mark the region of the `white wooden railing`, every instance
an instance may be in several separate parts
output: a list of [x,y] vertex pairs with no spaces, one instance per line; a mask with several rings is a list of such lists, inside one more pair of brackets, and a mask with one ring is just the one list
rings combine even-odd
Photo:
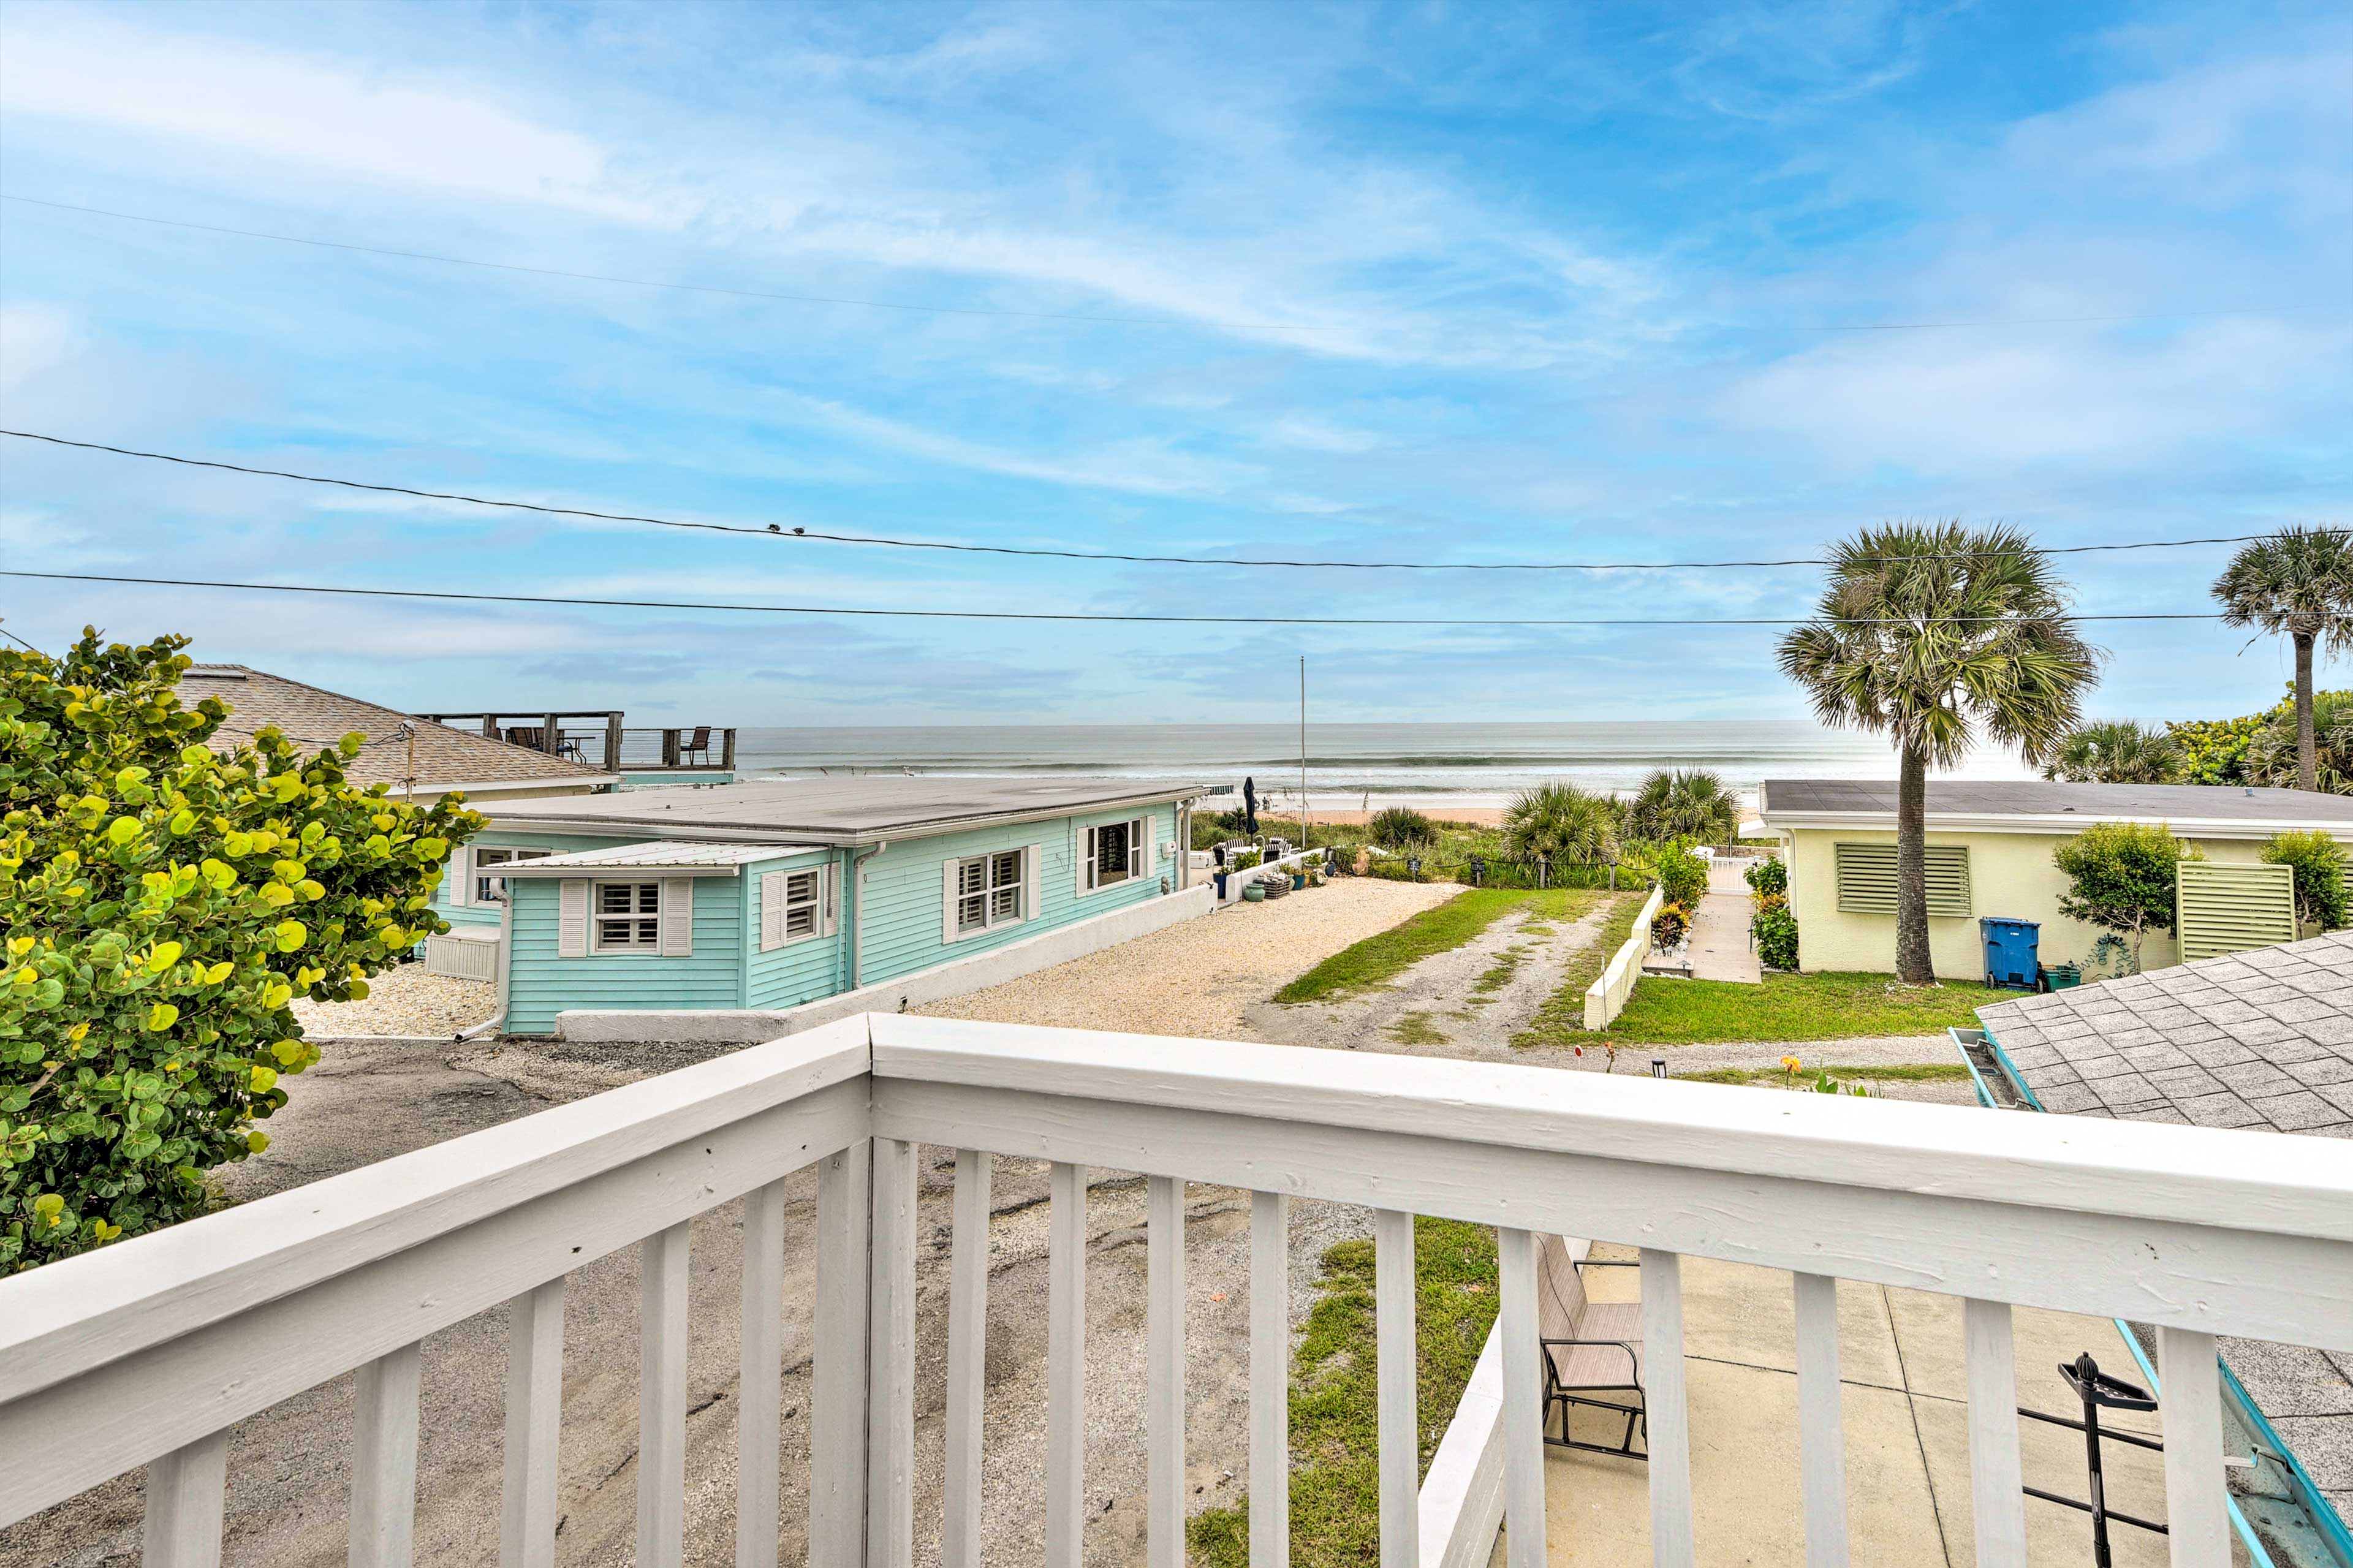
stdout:
[[1663,904],[1663,885],[1656,884],[1635,916],[1627,940],[1621,943],[1604,969],[1588,989],[1584,1002],[1584,1027],[1588,1030],[1604,1029],[1621,1012],[1641,976],[1643,961],[1651,949],[1651,922]]
[[1181,1568],[1185,1504],[1185,1182],[1251,1191],[1250,1475],[1252,1563],[1287,1561],[1286,1205],[1295,1196],[1369,1205],[1376,1215],[1381,1562],[1413,1563],[1418,1544],[1412,1215],[1423,1213],[1499,1226],[1505,1491],[1512,1568],[1545,1562],[1535,1237],[1549,1230],[1641,1247],[1653,1562],[1687,1568],[1694,1556],[1679,1258],[1696,1255],[1795,1271],[1801,1442],[1794,1462],[1814,1568],[1847,1562],[1833,1281],[1841,1277],[1965,1297],[1974,1524],[1982,1565],[2025,1561],[2010,1308],[2025,1304],[2157,1325],[2165,1370],[2166,1482],[2175,1563],[2228,1563],[2215,1334],[2353,1349],[2353,1149],[2337,1141],[1746,1090],[1546,1069],[862,1015],[0,1281],[0,1521],[15,1521],[146,1464],[146,1568],[208,1568],[219,1561],[228,1434],[237,1423],[342,1373],[359,1371],[349,1560],[375,1568],[406,1563],[416,1491],[419,1340],[502,1303],[510,1331],[501,1563],[554,1561],[565,1276],[624,1247],[642,1248],[638,1563],[680,1564],[685,1518],[688,1221],[745,1199],[736,1543],[741,1568],[776,1563],[785,1177],[817,1166],[810,1562],[898,1568],[913,1558],[916,1146],[956,1149],[946,1375],[942,1562],[979,1563],[990,1153],[1050,1161],[1046,1563],[1079,1568],[1084,1519],[1085,1169],[1106,1166],[1148,1177],[1148,1561]]

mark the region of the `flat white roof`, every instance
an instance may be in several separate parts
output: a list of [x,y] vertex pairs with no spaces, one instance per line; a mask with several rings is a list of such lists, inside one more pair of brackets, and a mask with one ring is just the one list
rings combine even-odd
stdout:
[[744,864],[824,847],[820,846],[784,844],[724,844],[667,840],[645,842],[587,851],[580,851],[499,865],[491,869],[497,876],[562,875],[577,871],[617,868],[701,869],[732,871]]
[[848,775],[754,780],[710,786],[675,785],[605,795],[485,804],[496,827],[508,830],[544,827],[744,844],[769,840],[803,846],[839,847],[936,835],[1002,822],[1019,822],[1186,800],[1205,793],[1198,784],[1113,777],[959,777],[916,775]]

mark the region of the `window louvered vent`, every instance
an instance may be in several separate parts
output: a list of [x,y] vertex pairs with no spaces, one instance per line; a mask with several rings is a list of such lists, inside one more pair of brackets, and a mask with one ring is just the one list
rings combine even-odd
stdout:
[[[1835,845],[1838,909],[1843,913],[1894,915],[1896,911],[1897,847],[1891,843],[1841,843]],[[1968,847],[1956,846],[1927,846],[1926,851],[1926,912],[1932,917],[1966,918],[1973,913]]]

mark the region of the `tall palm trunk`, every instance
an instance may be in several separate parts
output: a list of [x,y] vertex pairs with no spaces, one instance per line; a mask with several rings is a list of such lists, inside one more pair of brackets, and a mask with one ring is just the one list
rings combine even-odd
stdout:
[[2313,668],[2316,636],[2310,631],[2299,629],[2292,632],[2295,666],[2295,698],[2297,742],[2297,788],[2306,791],[2316,790],[2316,743],[2313,685]]
[[1930,984],[1935,977],[1928,935],[1926,894],[1925,826],[1926,756],[1917,745],[1906,744],[1901,752],[1897,816],[1897,895],[1895,963],[1898,980],[1907,984]]

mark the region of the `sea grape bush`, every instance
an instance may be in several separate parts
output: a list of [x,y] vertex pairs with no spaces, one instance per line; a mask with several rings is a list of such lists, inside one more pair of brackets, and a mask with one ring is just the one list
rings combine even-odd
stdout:
[[1757,895],[1750,930],[1760,964],[1767,968],[1793,973],[1799,968],[1799,925],[1788,907],[1786,893],[1774,892]]
[[2285,831],[2274,835],[2261,852],[2262,862],[2292,868],[2294,895],[2299,924],[2314,924],[2325,931],[2341,930],[2353,922],[2353,899],[2349,899],[2346,880],[2347,853],[2328,834],[2316,830],[2307,832]]
[[207,744],[228,711],[215,699],[184,709],[173,689],[190,662],[177,636],[134,648],[89,631],[61,657],[0,649],[0,1273],[15,1272],[195,1215],[210,1204],[204,1173],[267,1146],[254,1124],[288,1103],[282,1079],[320,1059],[290,1009],[296,996],[332,1002],[366,995],[366,980],[445,925],[427,909],[450,848],[480,829],[481,819],[447,797],[421,808],[346,783],[343,769],[364,744],[358,734],[308,757],[274,728],[229,752]]
[[1661,855],[1657,862],[1657,875],[1662,886],[1665,902],[1681,906],[1687,910],[1696,908],[1707,890],[1708,878],[1707,863],[1683,847],[1676,847]]

